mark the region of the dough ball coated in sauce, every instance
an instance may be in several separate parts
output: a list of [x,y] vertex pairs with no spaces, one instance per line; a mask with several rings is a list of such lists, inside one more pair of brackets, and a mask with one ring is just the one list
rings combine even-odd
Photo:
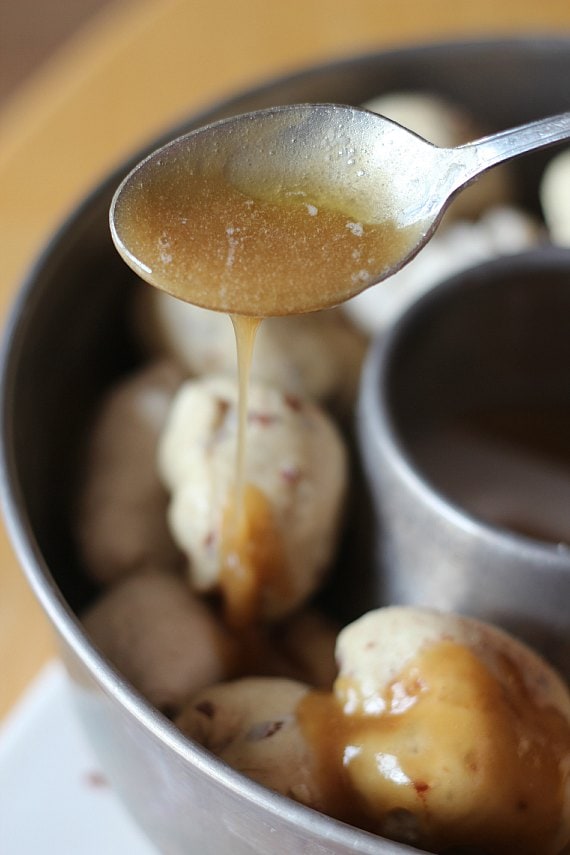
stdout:
[[[246,515],[254,553],[270,558],[262,573],[253,568],[257,599],[256,616],[263,620],[276,620],[297,609],[323,583],[323,576],[333,556],[337,540],[347,475],[347,460],[343,441],[333,422],[313,403],[254,382],[249,389],[246,465]],[[188,574],[196,590],[226,592],[233,581],[222,573],[222,552],[225,511],[234,486],[236,453],[237,385],[232,379],[210,377],[187,382],[178,392],[160,441],[159,460],[162,477],[171,494],[169,521],[175,539],[188,558]],[[251,489],[256,500],[250,511],[248,496]]]
[[493,854],[558,855],[570,840],[570,694],[560,678],[537,654],[504,632],[473,619],[421,609],[394,607],[371,612],[344,629],[339,635],[336,652],[341,670],[333,691],[347,721],[343,754],[348,787],[376,830],[437,851],[453,846],[473,846]]

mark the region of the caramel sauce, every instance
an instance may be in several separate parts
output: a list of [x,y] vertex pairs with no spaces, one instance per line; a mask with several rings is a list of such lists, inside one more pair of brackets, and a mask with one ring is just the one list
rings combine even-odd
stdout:
[[235,486],[233,494],[233,500],[236,506],[234,515],[238,526],[241,522],[239,516],[244,510],[243,493],[245,482],[246,442],[249,382],[255,341],[261,319],[244,316],[232,315],[232,321],[235,333],[237,355],[239,388],[238,399],[238,428],[236,453]]
[[221,167],[193,163],[191,153],[186,160],[183,155],[153,164],[141,173],[140,181],[125,188],[114,209],[115,228],[127,252],[126,261],[138,260],[139,275],[157,287],[190,303],[228,313],[259,317],[303,313],[336,305],[372,284],[384,272],[412,250],[421,232],[420,224],[400,228],[390,219],[377,223],[365,222],[354,214],[355,202],[340,203],[319,186],[264,186],[261,182],[254,192],[243,192],[226,178]]
[[263,594],[287,594],[287,578],[284,549],[281,534],[275,522],[270,504],[261,490],[251,484],[245,484],[240,500],[236,502],[235,487],[228,498],[222,526],[222,538],[220,588],[223,596],[227,622],[234,628],[242,628],[253,624],[258,617]]
[[552,851],[562,813],[564,780],[561,760],[570,750],[570,728],[562,715],[552,709],[538,707],[528,692],[516,665],[504,657],[500,681],[467,648],[452,642],[442,642],[424,650],[376,697],[377,714],[364,713],[364,708],[370,709],[370,698],[360,697],[358,686],[343,676],[336,681],[334,694],[311,693],[302,700],[298,712],[302,728],[315,751],[322,786],[328,794],[327,812],[377,833],[386,833],[406,841],[436,849],[460,845],[479,847],[496,855],[535,855]]
[[246,441],[249,382],[254,345],[261,319],[232,315],[236,339],[239,389],[238,398],[238,424],[234,484],[227,498],[222,523],[220,589],[223,597],[227,622],[234,628],[242,628],[256,623],[261,603],[262,593],[285,589],[286,567],[281,536],[275,523],[270,505],[265,495],[255,485],[246,483]]

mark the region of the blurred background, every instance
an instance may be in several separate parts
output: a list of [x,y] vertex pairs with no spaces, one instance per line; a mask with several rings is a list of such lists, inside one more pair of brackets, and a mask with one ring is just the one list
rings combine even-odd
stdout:
[[111,5],[114,0],[19,0],[15,3],[10,0],[2,0],[0,7],[0,109],[16,88],[30,75],[40,67],[42,63],[95,14],[105,6]]

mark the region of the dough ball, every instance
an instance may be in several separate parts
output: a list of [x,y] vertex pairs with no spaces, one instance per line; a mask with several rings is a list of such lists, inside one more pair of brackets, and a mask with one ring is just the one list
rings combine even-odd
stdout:
[[384,332],[414,300],[444,280],[462,271],[496,257],[520,252],[537,245],[544,236],[542,229],[534,219],[516,208],[498,207],[489,209],[477,222],[459,220],[442,227],[414,259],[389,279],[370,288],[348,301],[343,307],[353,322],[369,335]]
[[570,148],[566,148],[551,159],[546,168],[541,181],[539,191],[543,214],[553,242],[562,246],[570,247]]
[[234,675],[238,653],[235,644],[221,623],[206,604],[192,594],[185,580],[169,573],[149,568],[120,581],[105,592],[83,617],[84,627],[92,642],[128,681],[153,705],[170,715],[178,711],[191,695],[206,686]]
[[314,609],[306,609],[271,627],[259,644],[254,643],[256,649],[252,658],[252,673],[270,676],[286,677],[300,681],[320,690],[331,690],[338,671],[335,658],[335,648],[337,635],[340,627],[331,619]]
[[372,611],[347,627],[338,635],[337,652],[340,669],[334,692],[352,726],[344,753],[348,786],[377,831],[437,852],[450,847],[468,846],[503,855],[514,852],[524,855],[557,855],[570,840],[570,695],[564,683],[536,653],[504,632],[474,619],[422,609],[395,607]]
[[297,720],[296,710],[309,689],[301,683],[285,679],[257,677],[244,679],[211,687],[197,694],[186,707],[175,723],[188,736],[196,740],[234,768],[261,784],[316,809],[323,809],[324,799],[315,769],[313,753],[305,738]]
[[[299,316],[268,318],[263,321],[257,335],[253,357],[252,376],[255,380],[275,386],[289,393],[312,398],[344,413],[355,400],[361,368],[367,345],[367,339],[338,308]],[[187,304],[155,289],[146,289],[141,295],[138,310],[138,323],[143,339],[152,351],[164,353],[177,360],[191,376],[222,374],[235,378],[237,369],[235,336],[230,319],[225,315]]]
[[139,369],[112,388],[100,407],[90,434],[78,500],[76,526],[79,548],[86,569],[93,578],[103,583],[114,581],[147,565],[172,567],[180,564],[180,556],[169,531],[166,516],[168,496],[157,472],[156,458],[158,439],[174,394],[183,378],[180,369],[171,362],[161,361]]

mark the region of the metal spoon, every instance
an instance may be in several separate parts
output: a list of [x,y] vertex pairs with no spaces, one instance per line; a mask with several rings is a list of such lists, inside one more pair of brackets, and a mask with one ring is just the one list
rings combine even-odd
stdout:
[[308,104],[272,108],[223,120],[180,137],[147,157],[124,179],[113,199],[110,212],[112,237],[122,257],[142,278],[176,296],[211,309],[259,317],[315,310],[339,303],[396,272],[413,257],[431,237],[452,197],[489,168],[522,154],[570,138],[570,112],[507,130],[456,148],[439,148],[385,117],[351,106]]

